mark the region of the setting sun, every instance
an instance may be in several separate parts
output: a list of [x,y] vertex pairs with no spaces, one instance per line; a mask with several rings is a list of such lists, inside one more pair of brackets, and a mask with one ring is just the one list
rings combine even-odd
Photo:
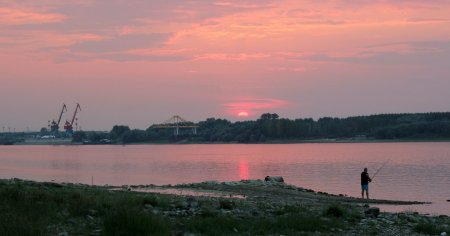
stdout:
[[249,116],[248,112],[244,111],[240,112],[238,114],[239,117],[248,117]]

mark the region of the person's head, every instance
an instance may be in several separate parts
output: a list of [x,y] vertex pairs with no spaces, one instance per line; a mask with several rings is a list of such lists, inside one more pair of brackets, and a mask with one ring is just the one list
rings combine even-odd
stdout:
[[364,168],[364,172],[367,172],[369,170],[366,168]]

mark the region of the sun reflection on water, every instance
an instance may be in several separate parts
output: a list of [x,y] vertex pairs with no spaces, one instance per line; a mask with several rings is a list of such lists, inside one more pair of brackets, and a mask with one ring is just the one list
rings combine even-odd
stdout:
[[239,163],[239,178],[242,180],[249,179],[249,171],[248,162],[244,160],[241,160]]

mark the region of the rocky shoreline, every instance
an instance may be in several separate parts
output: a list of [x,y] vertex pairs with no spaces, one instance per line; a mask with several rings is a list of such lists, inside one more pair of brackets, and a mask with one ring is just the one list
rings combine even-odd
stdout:
[[[403,212],[399,213],[381,212],[375,207],[370,207],[371,204],[412,205],[419,204],[429,204],[429,202],[376,199],[364,199],[319,192],[275,181],[253,180],[244,180],[232,182],[225,182],[209,181],[198,183],[159,186],[151,185],[145,185],[123,186],[124,191],[151,192],[165,194],[172,194],[186,197],[185,206],[191,206],[188,210],[163,212],[164,215],[173,216],[188,216],[198,214],[192,201],[197,197],[222,198],[230,198],[247,202],[248,209],[239,209],[221,210],[219,214],[236,216],[243,218],[256,215],[262,217],[274,217],[276,210],[285,206],[304,206],[314,212],[324,212],[324,206],[339,206],[343,208],[351,208],[356,212],[354,217],[359,218],[358,222],[345,221],[346,224],[352,224],[349,229],[332,229],[333,234],[352,235],[364,235],[369,232],[378,235],[425,235],[429,232],[441,231],[442,235],[448,234],[450,219],[447,215],[434,216],[422,215],[416,212]],[[433,229],[421,233],[420,229],[422,225]],[[265,205],[264,210],[255,206],[263,202]]]
[[170,194],[189,195],[188,193],[199,196],[208,194],[219,197],[231,197],[240,198],[244,197],[248,200],[263,199],[269,199],[274,202],[282,202],[292,204],[298,202],[304,202],[317,203],[334,201],[339,202],[367,204],[380,204],[403,205],[430,204],[430,202],[375,199],[364,199],[347,196],[342,194],[338,195],[331,194],[324,192],[317,192],[313,190],[287,184],[283,182],[273,181],[266,181],[257,179],[255,180],[246,180],[226,182],[209,181],[198,183],[159,186],[153,185],[141,185],[121,186],[129,191],[148,192],[157,192],[162,193],[166,192]]
[[[125,233],[125,235],[292,235],[445,235],[450,233],[450,219],[447,215],[435,216],[422,215],[415,212],[406,212],[396,213],[380,212],[371,204],[424,204],[420,202],[381,200],[366,200],[338,195],[323,193],[275,181],[253,180],[246,180],[234,182],[222,182],[210,181],[199,183],[160,186],[148,185],[114,187],[110,186],[93,186],[78,184],[52,183],[43,183],[15,179],[11,180],[0,180],[0,197],[5,200],[0,203],[0,230],[8,235],[36,234],[65,236],[70,235],[105,235]],[[34,227],[23,233],[23,220]],[[51,217],[42,222],[42,212]],[[22,219],[17,222],[10,219]],[[29,217],[35,214],[40,217]],[[37,208],[40,212],[32,212]]]

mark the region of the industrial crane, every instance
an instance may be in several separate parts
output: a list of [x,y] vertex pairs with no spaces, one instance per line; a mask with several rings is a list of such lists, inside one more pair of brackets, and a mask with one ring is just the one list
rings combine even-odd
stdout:
[[64,128],[66,132],[66,133],[71,134],[73,133],[73,124],[76,118],[76,115],[78,111],[81,111],[81,108],[79,104],[77,102],[77,105],[73,116],[71,121],[70,123],[67,119],[64,126]]
[[51,123],[50,127],[52,132],[57,132],[59,130],[59,126],[62,116],[64,112],[67,112],[67,108],[65,104],[63,102],[63,106],[59,116],[59,118],[57,122],[54,119]]

